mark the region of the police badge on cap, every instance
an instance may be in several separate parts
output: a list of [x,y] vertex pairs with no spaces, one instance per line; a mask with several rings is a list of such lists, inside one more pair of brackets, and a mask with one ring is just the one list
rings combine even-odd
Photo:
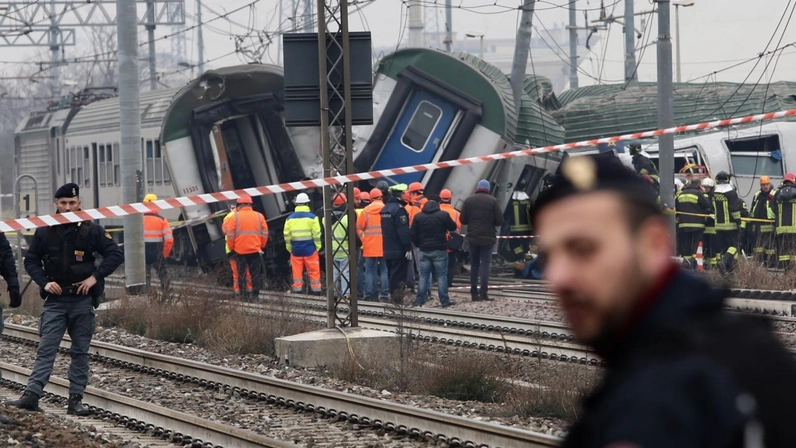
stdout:
[[79,186],[74,183],[68,183],[58,188],[55,194],[55,199],[64,198],[74,198],[79,196]]

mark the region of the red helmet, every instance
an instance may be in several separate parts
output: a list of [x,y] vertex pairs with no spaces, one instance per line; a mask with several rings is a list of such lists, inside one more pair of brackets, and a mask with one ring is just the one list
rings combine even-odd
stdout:
[[343,205],[347,203],[347,196],[343,193],[339,193],[334,196],[333,203],[334,206],[338,206]]
[[787,182],[796,183],[796,175],[795,175],[792,173],[787,173],[784,177],[784,181]]
[[361,192],[360,195],[360,199],[363,201],[369,201],[371,200],[370,195],[368,192]]
[[414,193],[419,191],[423,191],[424,189],[423,185],[419,182],[414,182],[409,185],[408,190],[409,194]]
[[240,195],[237,201],[237,204],[253,204],[252,197],[246,194],[241,194],[243,195]]
[[440,199],[450,201],[452,198],[452,192],[448,189],[444,189],[440,192],[439,197]]
[[361,199],[361,194],[362,194],[360,189],[356,187],[354,187],[354,198],[357,199]]
[[370,199],[374,200],[377,199],[381,199],[383,196],[383,194],[381,190],[377,188],[375,188],[370,191]]

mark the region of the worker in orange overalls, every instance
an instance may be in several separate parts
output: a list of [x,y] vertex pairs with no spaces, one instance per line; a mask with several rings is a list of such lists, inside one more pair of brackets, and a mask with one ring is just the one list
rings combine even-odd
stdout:
[[[382,190],[375,188],[368,194],[373,203],[364,208],[357,220],[357,233],[363,245],[363,257],[365,261],[365,282],[364,301],[389,300],[389,282],[387,266],[384,258],[383,241],[381,223],[381,211],[384,206]],[[382,283],[378,289],[379,279]]]
[[457,226],[457,232],[449,232],[448,239],[448,275],[447,277],[448,287],[452,287],[457,261],[461,253],[461,243],[463,243],[463,237],[458,233],[461,229],[460,212],[452,206],[452,192],[448,189],[444,189],[439,193],[440,203],[440,209],[448,213]]
[[[173,248],[174,241],[171,227],[165,218],[154,212],[148,212],[144,214],[144,236],[145,248],[146,282],[148,288],[151,282],[151,268],[155,269],[161,284],[160,289],[163,290],[168,282],[168,274],[165,261],[169,256]],[[156,195],[152,194],[147,194],[144,198],[144,203],[149,203],[158,199]]]
[[265,268],[262,255],[268,240],[268,227],[265,217],[260,213],[252,209],[253,200],[249,195],[242,195],[238,198],[236,211],[225,218],[223,225],[224,234],[232,256],[237,259],[237,277],[233,275],[235,295],[241,295],[240,278],[251,275],[251,284],[246,284],[246,292],[242,295],[243,300],[253,301],[257,298],[265,280]]
[[[229,262],[233,280],[233,288],[238,296],[240,293],[240,283],[237,258],[231,250],[229,246],[229,242],[225,239],[225,251]],[[248,291],[253,290],[251,274],[247,268],[245,271],[245,289]],[[233,205],[231,211],[224,217],[223,224],[235,213],[235,206]]]
[[321,275],[318,252],[321,248],[321,225],[316,215],[311,212],[309,207],[310,199],[306,193],[299,193],[295,201],[296,207],[294,212],[288,216],[285,222],[283,234],[287,250],[291,255],[291,262],[293,279],[292,290],[295,294],[303,291],[303,275],[305,266],[310,278],[310,288],[313,293],[318,294],[322,293]]

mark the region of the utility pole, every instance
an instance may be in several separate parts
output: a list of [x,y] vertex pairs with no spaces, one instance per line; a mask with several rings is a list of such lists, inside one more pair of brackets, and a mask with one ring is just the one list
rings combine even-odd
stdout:
[[634,36],[635,38],[634,15],[634,0],[625,0],[624,21],[625,45],[625,81],[628,82],[637,80],[636,68],[635,49]]
[[51,89],[52,97],[55,99],[59,98],[61,94],[58,63],[59,63],[59,52],[60,30],[57,23],[57,10],[55,0],[51,0],[50,5],[51,9],[50,14],[50,28],[49,39],[51,54],[52,64],[50,68],[52,85]]
[[577,0],[570,0],[569,7],[569,55],[570,65],[569,69],[570,79],[570,89],[578,88],[578,61],[577,48],[578,42],[577,31],[576,8]]
[[[658,93],[658,129],[664,129],[674,126],[673,109],[672,60],[672,52],[670,22],[670,0],[658,0],[658,25],[657,58],[658,71],[657,75]],[[674,208],[674,137],[671,133],[658,136],[659,158],[660,188],[661,201],[666,207]],[[676,231],[674,213],[666,216],[673,236]]]
[[419,0],[410,0],[408,3],[408,14],[409,18],[408,22],[409,32],[409,47],[414,48],[423,47],[423,28],[424,28],[422,15],[422,11]]
[[531,41],[532,23],[534,12],[535,0],[523,0],[522,12],[519,27],[517,31],[514,56],[510,80],[515,106],[518,114],[521,106],[523,92]]
[[[117,10],[117,18],[119,89],[121,146],[122,201],[126,204],[140,202],[142,198],[139,191],[142,171],[141,143],[140,96],[138,61],[137,22],[136,3],[128,0],[116,0]],[[125,265],[126,287],[129,294],[142,294],[146,285],[143,233],[143,216],[138,214],[124,216]]]
[[148,62],[150,74],[150,90],[152,91],[157,90],[156,54],[155,53],[155,37],[154,33],[155,29],[155,9],[154,0],[147,0],[147,22],[146,26],[148,38],[148,42],[149,58]]
[[446,28],[446,34],[444,44],[445,42],[446,50],[449,54],[451,52],[452,38],[452,0],[446,0],[445,4],[446,20],[445,24]]
[[198,25],[197,29],[198,43],[198,73],[200,77],[203,74],[204,70],[204,46],[203,42],[202,21],[202,0],[196,0],[196,5],[197,9],[196,14]]

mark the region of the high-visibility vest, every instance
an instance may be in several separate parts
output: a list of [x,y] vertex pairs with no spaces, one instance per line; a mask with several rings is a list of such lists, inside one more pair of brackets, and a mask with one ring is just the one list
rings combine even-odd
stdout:
[[288,216],[285,222],[283,234],[287,250],[293,255],[300,257],[310,256],[321,249],[321,228],[317,217],[310,210],[308,206],[304,205],[299,205],[295,207],[295,212]]
[[174,244],[172,230],[167,220],[158,214],[150,213],[144,213],[144,240],[145,244],[163,244],[162,255],[166,259],[170,254]]
[[[349,253],[348,230],[348,214],[341,211],[342,215],[338,221],[333,223],[332,228],[332,249],[331,253],[333,258],[340,259],[347,258]],[[325,216],[322,221],[325,229]]]
[[411,227],[413,220],[413,218],[421,211],[420,207],[417,206],[412,204],[406,203],[408,204],[404,207],[407,212],[409,216],[409,224]]
[[381,222],[381,211],[385,204],[380,200],[375,200],[363,210],[357,221],[357,231],[363,246],[363,256],[370,258],[379,258],[384,256],[382,231]]
[[448,213],[453,221],[457,224],[457,230],[461,230],[460,212],[453,207],[450,203],[439,203],[440,209]]
[[[752,218],[761,219],[772,219],[773,215],[772,204],[774,200],[774,190],[770,191],[767,193],[760,190],[755,194],[750,212]],[[758,226],[760,232],[765,233],[774,232],[774,223],[752,222]]]
[[268,226],[264,216],[258,212],[253,210],[250,206],[244,206],[225,218],[223,228],[230,251],[243,255],[257,253],[264,249],[268,240]]

